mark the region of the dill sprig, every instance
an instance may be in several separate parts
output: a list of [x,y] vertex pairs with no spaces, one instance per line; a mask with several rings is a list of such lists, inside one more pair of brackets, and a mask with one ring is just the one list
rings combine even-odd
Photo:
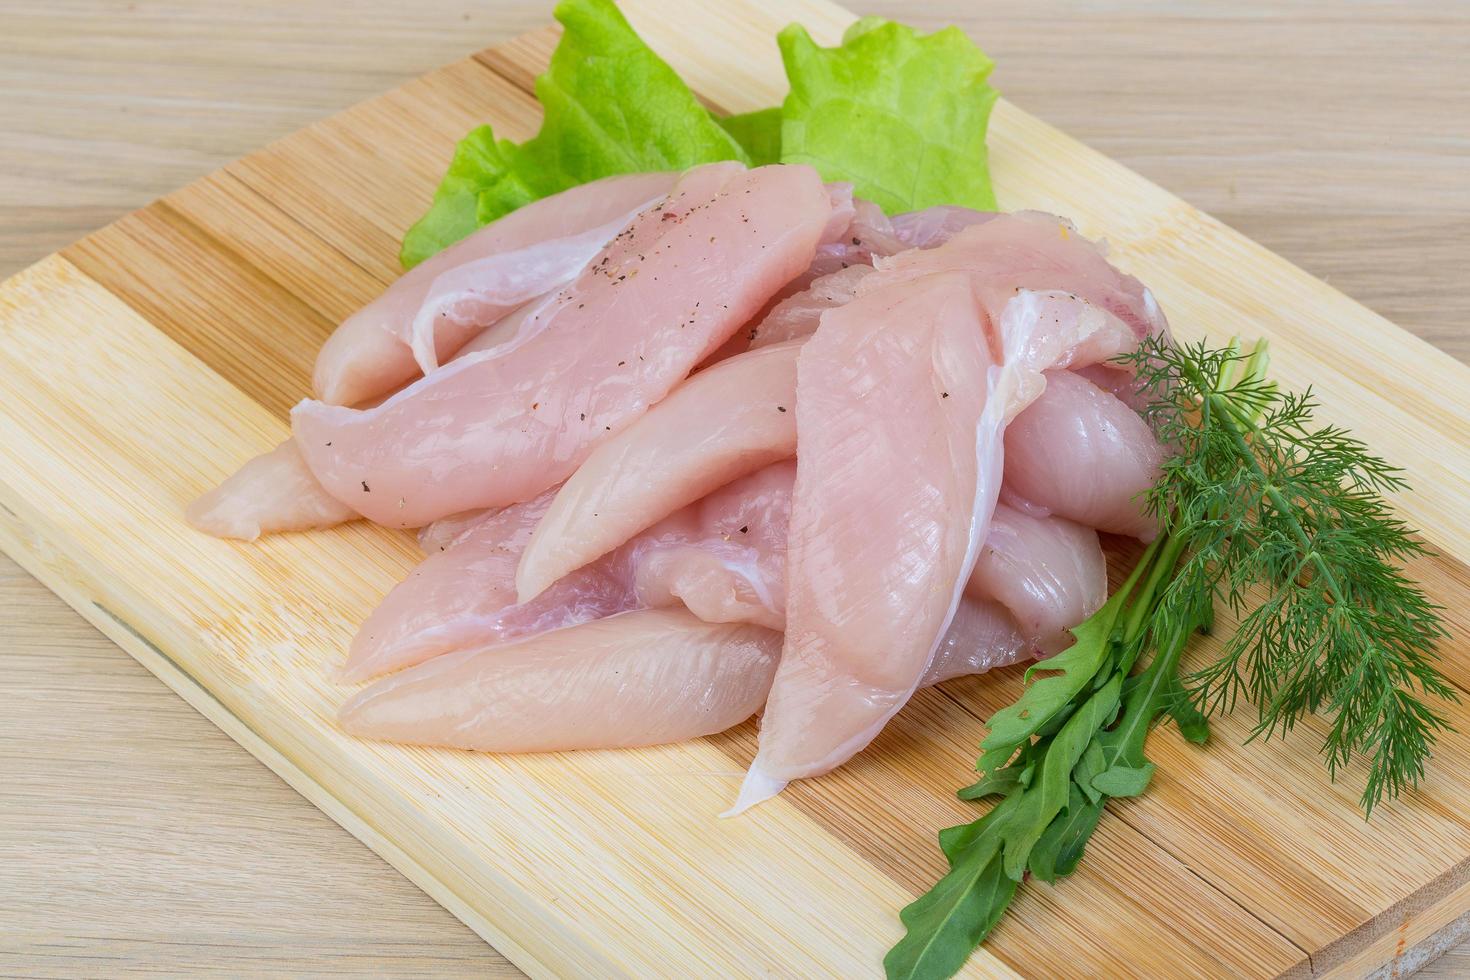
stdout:
[[1181,540],[1185,557],[1154,612],[1156,630],[1193,619],[1201,602],[1223,603],[1239,618],[1218,659],[1184,679],[1190,697],[1205,715],[1232,708],[1242,695],[1258,707],[1259,719],[1252,737],[1288,732],[1303,715],[1321,713],[1332,720],[1322,750],[1331,777],[1359,753],[1368,759],[1369,771],[1361,801],[1365,812],[1420,780],[1437,736],[1448,723],[1424,698],[1456,699],[1456,691],[1436,670],[1435,644],[1446,635],[1435,606],[1401,566],[1429,551],[1385,501],[1383,494],[1405,489],[1404,475],[1339,426],[1314,427],[1312,392],[1284,393],[1265,378],[1266,348],[1262,342],[1247,356],[1234,344],[1216,351],[1201,343],[1178,347],[1153,339],[1126,359],[1149,397],[1148,418],[1171,454],[1146,502],[1170,537]]
[[[1434,644],[1446,635],[1434,605],[1401,566],[1428,551],[1382,496],[1404,489],[1403,475],[1340,427],[1314,427],[1312,393],[1286,394],[1264,377],[1269,355],[1263,342],[1244,354],[1236,341],[1222,349],[1152,340],[1122,361],[1134,370],[1149,400],[1145,414],[1171,453],[1145,503],[1162,528],[1126,581],[1097,612],[1073,630],[1074,644],[1029,669],[1021,698],[992,716],[977,765],[979,780],[958,792],[962,799],[1001,798],[984,816],[938,835],[950,871],[900,914],[908,932],[883,960],[889,978],[935,978],[952,976],[1001,919],[1027,872],[1049,883],[1074,872],[1109,798],[1143,794],[1155,769],[1143,751],[1149,730],[1167,716],[1191,742],[1207,742],[1209,714],[1230,710],[1243,695],[1260,713],[1251,739],[1287,732],[1308,713],[1332,720],[1322,748],[1331,777],[1360,753],[1370,766],[1361,802],[1366,813],[1420,780],[1437,735],[1449,726],[1427,699],[1456,700],[1456,691],[1435,669]],[[1215,661],[1186,676],[1179,665],[1191,636],[1212,627],[1217,603],[1230,609],[1239,623]]]

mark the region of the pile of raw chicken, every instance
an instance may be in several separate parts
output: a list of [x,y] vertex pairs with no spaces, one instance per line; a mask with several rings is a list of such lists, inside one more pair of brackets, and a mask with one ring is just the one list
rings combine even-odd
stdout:
[[1150,293],[1062,219],[1041,213],[994,214],[944,207],[890,217],[806,167],[719,163],[686,172],[610,177],[525,206],[417,267],[336,330],[319,354],[311,399],[293,409],[291,438],[191,506],[189,520],[213,535],[242,538],[366,518],[392,528],[418,528],[427,557],[363,623],[347,654],[345,680],[380,678],[343,706],[341,724],[364,737],[501,752],[649,745],[719,732],[761,711],[760,746],[737,807],[774,796],[789,780],[827,773],[861,750],[920,687],[1057,650],[1107,595],[1099,531],[1147,538],[1154,530],[1137,496],[1154,482],[1163,452],[1138,412],[1132,376],[1107,361],[1168,328]]

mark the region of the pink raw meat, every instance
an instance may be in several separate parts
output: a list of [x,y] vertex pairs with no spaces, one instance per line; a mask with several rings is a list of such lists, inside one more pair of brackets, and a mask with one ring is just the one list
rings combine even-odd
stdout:
[[1022,637],[1012,614],[1001,604],[991,599],[977,598],[967,593],[961,597],[948,631],[936,648],[919,686],[926,687],[956,677],[977,674],[1022,661],[1035,654],[1034,648]]
[[515,570],[533,530],[551,504],[554,492],[478,520],[442,551],[432,554],[373,610],[352,642],[342,678],[355,681],[405,667],[460,647],[509,641],[636,608],[683,603],[704,619],[756,622],[779,629],[784,622],[784,573],[786,538],[794,464],[784,461],[754,473],[671,515],[610,554],[566,576],[526,604],[515,604]]
[[774,344],[804,339],[814,333],[823,313],[851,301],[857,294],[859,283],[875,269],[869,265],[851,265],[819,277],[812,281],[808,287],[783,299],[768,311],[749,332],[749,346],[754,349]]
[[797,346],[785,344],[739,355],[691,377],[634,423],[596,448],[564,485],[532,537],[517,574],[519,601],[527,602],[566,574],[609,552],[665,516],[741,476],[793,455],[796,449],[795,398]]
[[1046,387],[1043,370],[1097,362],[1130,348],[1162,319],[1142,287],[1107,264],[1093,245],[1051,215],[1004,215],[964,228],[942,246],[874,260],[878,271],[859,282],[856,300],[822,314],[817,332],[803,349],[798,368],[799,469],[790,536],[787,641],[762,728],[761,743],[734,811],[775,795],[791,779],[827,773],[863,748],[912,694],[943,641],[983,541],[999,490],[1004,427]]
[[1156,520],[1145,512],[1141,495],[1157,482],[1164,451],[1146,423],[1122,401],[1071,371],[1047,372],[1045,392],[1013,421],[1005,436],[1007,491],[1054,514],[1103,530],[1150,540],[1157,532]]
[[780,633],[747,623],[710,624],[681,609],[633,611],[511,643],[470,649],[440,657],[383,680],[353,697],[340,711],[341,726],[351,734],[384,740],[500,752],[527,752],[640,746],[679,741],[725,730],[752,716],[765,698],[781,647]]
[[216,488],[191,503],[185,513],[186,519],[197,529],[217,537],[253,540],[263,533],[303,530],[327,527],[358,518],[356,512],[323,491],[304,461],[293,440],[287,439],[270,452],[254,458]]
[[304,402],[293,411],[295,433],[309,466],[329,493],[387,526],[418,526],[448,514],[525,500],[569,476],[601,440],[637,419],[755,312],[773,292],[808,266],[833,206],[815,171],[803,166],[773,166],[744,171],[736,165],[715,164],[688,172],[666,203],[641,215],[559,300],[546,325],[507,351],[495,350],[458,359],[369,411]]
[[997,216],[996,212],[984,212],[958,206],[938,205],[926,209],[894,215],[889,224],[893,235],[907,247],[928,248],[943,244],[965,228],[988,221]]
[[982,316],[967,275],[948,273],[877,289],[824,315],[821,327],[802,350],[798,365],[798,469],[788,546],[788,621],[782,660],[762,724],[760,746],[736,806],[737,811],[774,795],[788,780],[829,772],[865,746],[918,687],[949,626],[985,532],[999,486],[1001,421],[990,378],[995,363],[985,343]]
[[668,192],[677,175],[672,173],[647,173],[612,177],[586,184],[526,205],[446,249],[402,275],[382,295],[343,322],[321,348],[312,382],[318,398],[330,404],[353,405],[392,390],[455,352],[465,341],[533,296],[568,282],[642,209],[653,205]]
[[1061,291],[1092,304],[1125,323],[1137,341],[1148,335],[1165,333],[1168,326],[1151,293],[1140,282],[1109,264],[1098,245],[1077,233],[1069,221],[1043,212],[1025,211],[997,215],[962,228],[942,244],[930,249],[912,249],[874,263],[895,278],[920,276],[947,269],[972,272],[993,316],[1017,290]]
[[1107,596],[1107,567],[1096,531],[1060,517],[1033,517],[1003,504],[997,504],[985,542],[967,586],[967,594],[975,598],[996,600],[1010,612],[1029,646],[1043,653],[1057,653],[1070,643],[1070,630],[1100,608]]

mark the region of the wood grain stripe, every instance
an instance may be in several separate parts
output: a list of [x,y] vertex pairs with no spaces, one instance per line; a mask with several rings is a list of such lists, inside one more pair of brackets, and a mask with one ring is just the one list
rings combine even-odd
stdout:
[[314,355],[334,323],[164,202],[155,202],[63,250],[65,257],[209,366],[281,419],[308,390]]

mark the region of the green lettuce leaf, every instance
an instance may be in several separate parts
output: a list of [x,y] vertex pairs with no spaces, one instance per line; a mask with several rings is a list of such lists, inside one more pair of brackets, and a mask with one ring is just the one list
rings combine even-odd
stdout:
[[675,72],[639,38],[610,0],[562,0],[555,13],[565,28],[546,73],[536,80],[536,94],[546,112],[540,133],[522,145],[496,138],[488,125],[479,127],[462,140],[426,214],[405,235],[400,258],[409,267],[520,206],[584,182],[620,173],[681,169],[730,158],[754,165],[779,162],[812,164],[828,179],[852,181],[857,193],[892,213],[946,203],[994,209],[984,138],[996,93],[986,82],[993,63],[955,27],[926,36],[900,24],[869,17],[852,24],[837,48],[820,48],[798,24],[787,28],[777,37],[791,88],[782,106],[720,118],[710,115]]
[[562,0],[554,15],[566,27],[547,72],[536,80],[535,92],[546,113],[539,134],[522,144],[496,139],[488,126],[478,128],[461,141],[429,211],[405,236],[400,258],[410,267],[480,227],[531,201],[592,180],[620,173],[682,169],[727,158],[749,162],[745,150],[706,110],[677,74],[642,41],[610,0]]
[[859,196],[870,199],[890,213],[943,204],[955,204],[993,211],[995,204],[988,171],[985,130],[998,93],[986,82],[994,63],[956,27],[924,36],[901,24],[866,17],[851,27],[838,48],[819,47],[802,26],[793,24],[780,33],[778,41],[792,89],[782,106],[781,161],[814,165],[826,179],[852,181]]
[[745,150],[752,165],[756,166],[781,162],[781,141],[782,111],[780,107],[771,108],[718,118],[718,122]]
[[477,218],[479,194],[491,186],[495,178],[506,170],[509,164],[489,125],[482,125],[471,132],[458,143],[447,172],[436,191],[429,211],[407,231],[401,248],[400,260],[405,267],[411,267],[444,247],[465,237],[481,226]]

